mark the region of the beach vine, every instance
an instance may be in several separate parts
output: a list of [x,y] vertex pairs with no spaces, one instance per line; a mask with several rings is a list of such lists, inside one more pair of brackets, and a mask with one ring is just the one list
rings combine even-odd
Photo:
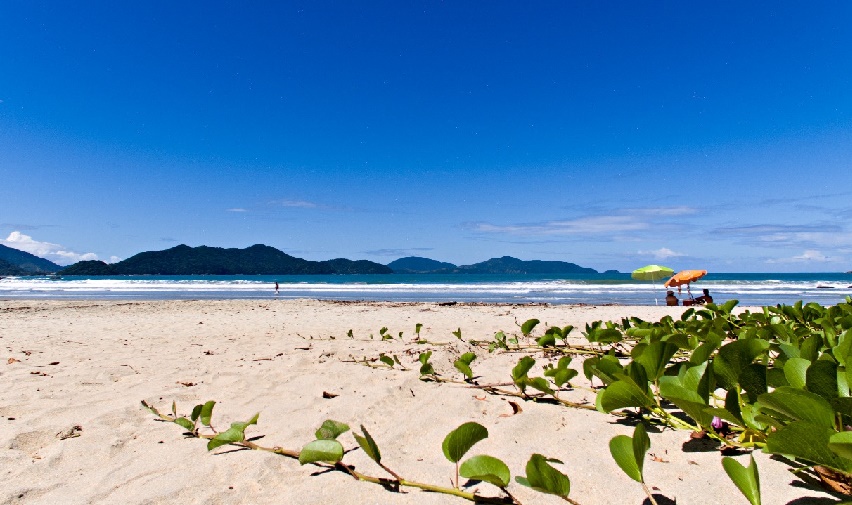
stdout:
[[[367,366],[416,370],[422,381],[457,384],[494,394],[631,417],[637,422],[633,436],[619,435],[610,441],[610,454],[621,469],[641,484],[652,503],[656,503],[644,481],[642,462],[651,444],[644,424],[691,431],[693,437],[710,438],[721,452],[761,450],[788,464],[792,472],[807,483],[819,483],[836,493],[852,495],[852,296],[831,307],[814,303],[768,306],[756,311],[736,311],[737,300],[688,309],[677,319],[667,315],[654,323],[635,318],[587,323],[582,333],[587,345],[568,344],[572,326],[549,326],[536,337],[537,318],[519,323],[520,335],[497,332],[490,341],[463,340],[460,329],[451,333],[460,341],[487,352],[523,354],[507,374],[508,382],[480,384],[475,372],[476,352],[460,352],[452,362],[460,379],[439,374],[431,362],[433,350],[416,351],[416,366],[406,367],[396,355],[380,354],[378,358],[354,360]],[[182,426],[190,437],[209,439],[208,450],[227,444],[273,453],[340,471],[357,479],[382,485],[393,492],[408,486],[486,503],[519,503],[507,488],[511,479],[505,463],[485,454],[461,461],[471,447],[487,436],[487,429],[477,423],[466,423],[449,433],[442,448],[447,459],[456,466],[453,488],[411,481],[385,466],[375,441],[362,425],[360,433],[353,433],[357,445],[390,477],[377,477],[357,472],[342,460],[345,452],[337,437],[349,430],[346,424],[326,420],[315,439],[300,450],[261,447],[245,439],[244,430],[257,422],[257,416],[219,433],[210,423],[213,401],[195,407],[189,417],[165,414],[143,402],[159,418]],[[559,461],[534,453],[526,464],[526,476],[516,477],[516,482],[569,500],[570,480],[552,465]],[[727,474],[751,505],[761,504],[758,468],[752,456],[748,467],[727,456],[719,461]],[[595,405],[571,402],[559,396],[581,372],[590,381],[597,381]],[[487,498],[461,489],[459,477],[494,484],[503,494]],[[549,358],[540,375],[532,375],[539,355]],[[415,344],[431,344],[420,337],[421,323],[416,324]],[[385,327],[379,332],[383,339],[395,338]],[[573,357],[583,357],[580,367],[571,367]]]
[[[178,415],[176,403],[172,403],[171,414],[164,413],[154,406],[143,400],[142,405],[161,420],[175,424],[183,428],[187,437],[207,440],[208,452],[227,445],[271,453],[296,460],[302,465],[310,464],[343,473],[359,481],[377,484],[392,492],[398,492],[403,488],[415,488],[425,491],[449,495],[478,503],[503,504],[521,504],[508,490],[511,480],[509,467],[501,460],[489,455],[480,454],[462,461],[474,444],[488,437],[488,429],[476,422],[464,423],[448,433],[442,444],[442,451],[446,459],[454,465],[455,475],[453,488],[406,479],[382,462],[381,452],[375,440],[362,424],[359,433],[352,433],[357,446],[380,468],[388,475],[383,477],[370,475],[356,470],[354,466],[342,461],[347,451],[338,437],[351,430],[347,424],[333,420],[325,420],[315,433],[315,439],[298,449],[287,449],[279,446],[269,447],[257,444],[246,437],[245,430],[258,423],[259,413],[244,422],[233,422],[227,430],[217,430],[211,422],[215,400],[196,405],[188,416]],[[543,493],[555,495],[574,505],[579,504],[569,497],[571,480],[552,464],[560,461],[533,453],[526,464],[524,476],[516,476],[515,482]],[[486,496],[463,490],[460,481],[462,477],[473,483],[482,482],[495,486],[502,492],[502,496]]]

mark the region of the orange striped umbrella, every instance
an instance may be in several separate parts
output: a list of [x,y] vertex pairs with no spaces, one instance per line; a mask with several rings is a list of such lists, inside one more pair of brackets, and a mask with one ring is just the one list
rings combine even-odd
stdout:
[[687,285],[701,278],[707,274],[707,270],[685,270],[679,272],[671,277],[668,281],[665,282],[664,286],[668,288],[669,287]]

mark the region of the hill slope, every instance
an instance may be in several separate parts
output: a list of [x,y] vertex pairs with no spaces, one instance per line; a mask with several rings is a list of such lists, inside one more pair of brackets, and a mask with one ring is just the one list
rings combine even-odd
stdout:
[[427,258],[411,256],[398,259],[386,265],[396,273],[430,273],[451,271],[458,267],[451,263],[442,262]]
[[558,261],[546,261],[536,260],[526,261],[508,256],[504,256],[500,258],[493,258],[483,262],[470,265],[460,266],[455,272],[462,273],[495,274],[556,274],[569,273],[594,274],[598,273],[595,269],[582,267],[574,263]]
[[311,261],[291,256],[275,248],[260,244],[243,249],[201,246],[191,247],[182,244],[166,250],[142,252],[120,262],[111,265],[101,262],[80,262],[61,271],[62,275],[277,275],[379,273],[391,273],[390,269],[383,265],[363,260],[357,261],[342,259],[321,262]]
[[22,273],[4,273],[4,275],[32,275],[49,274],[59,271],[62,267],[50,261],[27,252],[5,246],[0,243],[0,260],[1,260],[18,269]]

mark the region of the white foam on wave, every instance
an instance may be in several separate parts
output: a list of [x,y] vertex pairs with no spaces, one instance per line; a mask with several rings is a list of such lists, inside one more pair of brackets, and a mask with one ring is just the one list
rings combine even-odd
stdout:
[[[501,301],[543,301],[557,303],[616,303],[639,304],[664,297],[665,289],[660,283],[632,282],[598,283],[580,280],[549,280],[490,282],[429,282],[420,283],[381,283],[349,282],[324,282],[313,280],[279,283],[279,291],[284,298],[306,297],[352,299]],[[237,298],[266,297],[274,295],[273,282],[268,279],[138,279],[52,279],[22,277],[0,279],[0,297],[24,298],[61,297],[93,298],[97,297],[168,298],[194,297]],[[849,283],[834,281],[788,281],[770,280],[748,281],[703,281],[690,288],[695,296],[706,286],[717,300],[739,299],[742,304],[757,303],[764,304],[787,303],[799,299],[836,303],[852,293]],[[682,288],[680,298],[687,298],[687,288]]]

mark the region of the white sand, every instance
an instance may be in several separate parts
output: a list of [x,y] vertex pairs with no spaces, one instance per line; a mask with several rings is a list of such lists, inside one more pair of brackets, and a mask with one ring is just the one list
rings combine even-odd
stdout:
[[[185,438],[179,426],[159,421],[139,405],[143,398],[167,412],[176,400],[179,413],[188,414],[194,405],[216,399],[213,423],[223,429],[260,411],[259,424],[246,432],[260,444],[300,450],[326,418],[368,428],[382,450],[383,462],[408,479],[449,486],[455,470],[440,451],[444,435],[463,422],[476,421],[488,428],[490,437],[476,445],[469,455],[487,453],[505,460],[514,475],[521,474],[529,456],[536,452],[562,460],[572,483],[571,498],[584,505],[616,503],[639,504],[646,498],[640,485],[623,474],[609,455],[608,441],[617,434],[632,434],[632,427],[618,424],[616,416],[533,402],[520,402],[523,412],[512,416],[508,399],[458,385],[420,382],[416,354],[431,348],[435,367],[446,376],[460,378],[451,363],[461,353],[473,349],[479,358],[472,364],[482,383],[507,381],[520,353],[488,353],[456,339],[450,332],[461,328],[463,340],[491,340],[496,330],[519,334],[518,323],[534,317],[555,326],[574,325],[577,338],[587,322],[633,316],[655,321],[666,314],[679,315],[683,307],[587,306],[440,306],[432,304],[355,303],[273,300],[269,301],[213,301],[95,302],[0,301],[0,426],[0,504],[176,503],[415,504],[469,503],[461,499],[414,490],[396,494],[337,472],[318,473],[318,468],[272,454],[224,447],[208,454],[205,441]],[[660,494],[681,504],[746,504],[722,469],[718,452],[682,452],[689,433],[669,430],[651,434],[651,454],[645,464],[646,482]],[[830,495],[804,485],[781,464],[757,452],[764,504],[813,503]],[[349,361],[377,358],[381,352],[397,356],[410,370],[376,369]],[[523,504],[565,503],[513,483],[509,488]],[[343,459],[372,476],[386,475],[358,449]],[[565,396],[594,403],[594,393],[579,388]],[[421,337],[441,345],[413,344],[415,323],[423,323]],[[385,325],[394,336],[403,331],[403,340],[380,341],[379,330]],[[347,450],[358,447],[349,432],[340,438]],[[495,487],[481,483],[480,494],[499,496]],[[78,437],[60,438],[75,426],[83,428]],[[580,387],[590,386],[581,373],[573,382]],[[538,358],[535,372],[548,360]],[[340,395],[325,400],[323,391]]]

